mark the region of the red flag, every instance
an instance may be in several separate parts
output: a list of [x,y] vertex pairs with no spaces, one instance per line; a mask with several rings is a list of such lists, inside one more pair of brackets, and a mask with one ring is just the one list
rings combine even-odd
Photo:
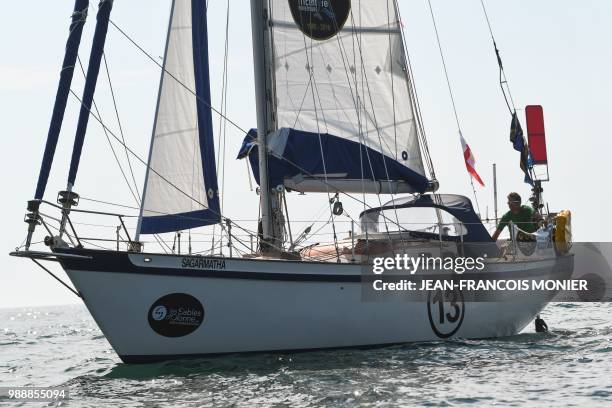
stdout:
[[476,162],[473,153],[460,132],[460,138],[464,157],[466,168],[470,174],[480,185],[484,187],[485,185],[475,168],[475,164]]

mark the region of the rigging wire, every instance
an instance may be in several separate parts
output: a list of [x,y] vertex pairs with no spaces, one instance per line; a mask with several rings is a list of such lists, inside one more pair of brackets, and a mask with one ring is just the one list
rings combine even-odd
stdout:
[[[122,166],[109,136],[109,132],[105,126],[103,130],[108,143],[117,164],[132,196],[137,203],[139,202],[138,198],[132,187]],[[83,65],[81,61],[80,56],[76,56],[82,73],[84,78],[86,78],[86,74]],[[94,99],[92,99],[92,103],[97,115],[101,118],[100,112]],[[70,91],[74,94],[72,90]]]
[[[184,195],[202,205],[194,198],[190,196],[163,176],[153,169],[118,137],[109,129],[101,119],[101,118],[92,112],[91,108],[87,108],[90,114],[105,130],[111,136],[119,143],[132,155],[139,161],[156,174],[164,181]],[[140,208],[120,204],[112,203],[111,202],[81,197],[85,200],[111,205],[138,210]],[[247,229],[232,221],[228,220],[230,222],[239,229],[251,236],[256,236],[255,232]],[[161,243],[168,245],[162,240],[154,235],[155,238],[165,252],[168,252]],[[80,104],[84,106],[82,101],[74,91],[70,90],[71,93]],[[104,247],[92,243],[87,240],[82,241],[94,246],[102,248]],[[247,248],[251,248],[239,240],[235,240]],[[306,174],[308,172],[302,169]],[[349,197],[352,197],[348,194]]]
[[458,130],[461,131],[461,127],[458,114],[450,80],[444,55],[439,34],[435,17],[432,5],[430,0],[428,0],[429,7],[432,19],[434,29],[437,41],[437,43],[442,63],[447,85],[449,94],[451,101],[454,114]]
[[[146,166],[149,170],[155,173],[162,180],[182,194],[200,205],[204,208],[208,208],[200,202],[196,198],[192,197],[161,174],[154,169],[144,160],[118,138],[104,123],[98,116],[92,112],[91,108],[86,107],[89,113],[98,123],[105,128],[108,133],[127,149],[129,153],[133,155],[136,159]],[[248,233],[254,234],[254,232],[248,230],[240,225],[228,220],[234,225],[241,230]],[[71,88],[70,92],[79,102],[83,106],[85,106],[82,101],[75,92]],[[220,217],[225,218],[221,213],[217,213]],[[278,249],[282,251],[282,248],[276,248]],[[183,218],[189,218],[188,216]]]
[[[147,52],[138,44],[124,31],[112,21],[109,22],[138,49],[144,54],[167,74],[188,91],[194,95],[197,99],[203,103],[233,126],[240,130],[241,132],[246,133],[246,131],[233,121],[227,117],[224,113],[219,111],[203,100],[192,90],[183,83],[171,73],[169,72],[161,65]],[[89,108],[90,113],[105,129],[112,136],[131,154],[139,161],[159,176],[164,181],[189,198],[201,205],[204,205],[183,191],[152,168],[142,159],[111,131],[107,127],[100,118],[93,114]],[[339,192],[357,201],[363,201],[347,193],[339,190]],[[83,104],[79,97],[71,90],[72,95],[82,104]],[[366,203],[363,199],[364,208],[371,208],[371,206]],[[234,223],[239,228],[249,233],[249,231]],[[346,67],[346,62],[343,55],[343,62]],[[303,169],[299,169],[308,174],[310,173]],[[283,158],[283,160],[290,162],[290,161]],[[349,80],[349,86],[352,88]],[[323,183],[328,184],[324,180]],[[299,167],[292,163],[294,166]]]
[[[129,35],[113,21],[109,20],[110,24],[116,29],[133,45],[151,61],[160,68],[180,85],[197,98],[202,103],[224,119],[230,124],[245,134],[248,133],[245,129],[229,118],[219,110],[215,108],[209,103],[201,98],[190,88],[174,75],[163,67],[150,53],[145,50]],[[167,179],[156,172],[162,179],[177,188]],[[147,164],[140,158],[136,155],[139,161],[143,162],[147,167]],[[182,193],[189,197],[189,195],[179,189],[181,193]],[[80,100],[76,94],[72,93],[76,98]],[[134,155],[133,151],[129,152]]]
[[[312,37],[310,43],[310,58],[308,54],[308,48],[305,35],[303,36],[304,42],[304,47],[310,80],[308,81],[313,83],[312,91],[313,105],[317,127],[318,139],[324,174],[326,183],[328,181],[327,166],[324,154],[319,123],[319,119],[317,105],[317,99],[315,96],[315,91],[319,100],[319,104],[321,104],[320,96],[318,90],[316,87],[316,80],[314,80],[314,68],[310,62],[313,50],[313,42]],[[338,262],[340,262],[340,254],[337,241],[336,228],[333,215],[331,193],[330,195],[329,187],[326,187],[329,207],[331,215],[331,222],[334,235],[334,244]],[[327,131],[327,125],[323,111],[321,108],[321,113],[323,117],[324,124]]]
[[499,68],[499,81],[501,90],[505,100],[507,106],[511,116],[517,111],[515,105],[510,88],[503,65],[499,49],[498,49],[486,7],[484,1],[485,0],[480,0],[481,5],[489,31],[493,44]]
[[[227,122],[221,115],[219,123],[219,127],[216,158],[217,158],[216,174],[218,180],[220,177],[221,185],[220,193],[221,198],[220,203],[220,210],[223,214],[224,207],[226,151]],[[224,56],[221,91],[221,103],[220,108],[223,115],[227,114],[228,70],[229,42],[230,3],[230,0],[227,1],[225,35]],[[220,239],[220,247],[222,243],[224,229],[221,226]],[[217,224],[213,225],[213,235],[217,234],[216,233]]]
[[418,128],[418,132],[417,132],[420,144],[425,157],[425,162],[428,168],[429,173],[432,180],[437,180],[434,167],[433,162],[427,141],[426,134],[418,94],[416,90],[416,82],[414,76],[414,71],[412,67],[410,55],[408,48],[400,11],[399,5],[397,0],[394,0],[395,10],[398,20],[398,24],[402,39],[402,46],[404,53],[404,59],[403,63],[406,68],[407,72],[408,87],[411,98],[411,103],[413,110],[416,114],[416,120]]
[[[110,75],[110,71],[108,66],[106,54],[107,53],[103,52],[103,60],[111,94],[115,113],[120,134],[122,140],[126,145],[125,138],[122,123],[120,119],[118,107],[115,94]],[[140,203],[140,193],[132,165],[129,155],[126,149],[124,148],[125,154],[132,180],[134,184],[134,188],[136,192],[137,202]]]
[[[121,172],[125,182],[138,206],[140,203],[140,194],[127,148],[127,144],[125,138],[120,118],[115,94],[110,75],[110,73],[105,52],[103,52],[103,59],[113,103],[117,121],[119,127],[121,139],[121,143],[124,148],[129,170],[134,184],[134,189],[132,189],[131,185],[119,160],[108,134],[106,127],[103,127],[104,132],[116,162]],[[80,57],[78,57],[79,66],[85,79],[86,75]],[[157,234],[153,236],[167,254],[167,250],[161,245],[161,241]],[[94,107],[101,120],[101,116],[94,99],[93,101]],[[134,191],[135,188],[136,194]]]
[[[391,152],[391,148],[385,143],[383,147],[383,140],[381,132],[381,127],[379,126],[369,81],[367,73],[365,69],[365,62],[363,58],[362,39],[362,34],[360,31],[358,36],[356,35],[362,74],[362,92],[366,95],[366,88],[368,98],[372,112],[370,120],[371,120],[379,142],[383,165],[388,183],[392,202],[395,202],[395,196],[392,192],[390,176],[388,172],[387,161],[384,154],[384,146]],[[390,243],[391,239],[389,228],[385,219],[385,227]],[[394,213],[397,221],[397,225],[400,225],[397,210],[394,205]],[[396,132],[395,115],[395,108],[393,108],[394,112],[394,128]],[[364,102],[363,106],[364,112],[367,112],[367,106]],[[382,202],[380,199],[380,194],[377,194],[380,206],[382,206]],[[360,7],[360,26],[362,17]],[[388,21],[389,23],[389,13],[387,13]],[[392,58],[390,58],[391,64],[393,64]],[[352,17],[353,25],[355,20]],[[366,134],[369,133],[366,128]],[[391,49],[391,44],[388,45]]]
[[[508,80],[505,71],[501,57],[500,52],[498,48],[485,4],[484,0],[480,0],[482,8],[488,28],[493,44],[499,68],[499,83],[503,96],[511,117],[515,116],[517,111]],[[533,169],[529,167],[528,172],[532,180],[537,178]]]
[[[353,68],[357,66],[357,51],[361,52],[361,46],[355,47],[357,34],[353,31],[351,35],[353,60],[350,66],[350,57],[343,40],[340,35],[336,35],[337,40],[347,81],[348,87],[351,93],[351,98],[353,102],[356,115],[358,132],[357,135],[361,145],[366,146],[365,155],[372,175],[374,173],[372,162],[367,147],[366,139],[364,131],[363,121],[373,120],[367,114],[367,106],[361,102],[359,91],[359,82],[357,78],[357,69]],[[362,184],[362,200],[357,200],[362,202],[364,206],[364,212],[368,206],[366,202],[365,187],[364,161],[363,154],[360,154],[360,165]],[[377,198],[381,207],[382,202],[378,193]],[[355,26],[354,15],[351,19],[354,27]],[[362,88],[365,95],[365,90],[362,77]],[[364,67],[362,66],[360,71],[364,72]],[[353,197],[348,194],[343,192],[346,196]],[[364,63],[362,57],[360,62]],[[380,131],[377,136],[380,138]],[[364,118],[362,120],[362,111]]]
[[[352,32],[353,44],[354,67],[359,59],[361,76],[361,86],[363,94],[368,96],[368,100],[372,109],[371,115],[368,111],[368,106],[364,103],[360,102],[359,89],[359,85],[357,79],[357,70],[351,70],[355,84],[355,95],[352,91],[353,87],[348,76],[349,71],[346,65],[345,56],[346,51],[342,39],[338,36],[338,41],[349,85],[355,106],[359,131],[359,137],[363,145],[367,146],[365,134],[369,133],[368,129],[364,134],[363,124],[360,118],[363,109],[366,125],[371,121],[374,127],[373,131],[377,134],[381,152],[384,152],[384,146],[390,151],[392,150],[383,140],[381,132],[382,128],[378,124],[371,89],[364,62],[362,45],[361,32],[357,34]],[[383,164],[388,181],[389,178],[386,160],[383,156]],[[313,82],[313,90],[318,87],[316,79],[311,74],[311,82]],[[366,148],[366,154],[371,171],[373,172],[371,159]],[[380,205],[382,206],[380,194],[376,194]],[[355,16],[351,16],[352,20],[353,26],[357,26],[354,20]],[[364,183],[363,166],[362,164],[362,183]],[[362,184],[364,196],[365,202],[365,185]],[[384,218],[385,226],[388,232],[388,224]],[[394,110],[394,121],[395,119],[395,108]],[[361,12],[359,18],[362,19]],[[322,53],[322,58],[326,57]],[[391,195],[393,200],[393,193]],[[399,226],[399,219],[397,223]],[[348,52],[346,57],[348,58]]]
[[[124,145],[128,152],[151,171],[155,173],[163,181],[188,198],[205,207],[206,207],[195,198],[191,196],[154,169],[128,146]],[[122,144],[121,140],[112,132],[98,116],[92,112],[91,108],[87,108],[90,114],[101,126],[105,127],[108,132],[118,143]],[[281,159],[285,161],[310,177],[317,178],[323,183],[329,186],[329,183],[306,170],[302,168],[297,164],[286,158]],[[339,190],[339,192],[356,201],[363,204],[365,208],[371,209],[373,207],[350,193]],[[257,235],[257,233],[245,228],[233,221],[231,221],[234,226],[249,234]],[[82,101],[76,93],[71,89],[71,93],[76,100],[84,106]],[[191,217],[185,216],[180,216],[185,219],[192,219]],[[115,205],[115,204],[107,202],[102,202],[106,204]],[[168,213],[159,212],[160,214],[169,215]],[[223,217],[220,213],[216,215]],[[391,220],[385,217],[389,222]],[[96,200],[101,202],[101,200]]]
[[[198,204],[204,208],[208,207],[202,203],[194,197],[190,196],[189,194],[173,183],[160,173],[154,169],[143,159],[124,143],[106,126],[102,120],[91,111],[91,109],[88,109],[91,116],[103,126],[110,135],[127,149],[129,153],[133,155],[137,159],[151,171],[153,172],[165,182],[182,194],[188,198],[194,201]],[[85,106],[83,102],[73,90],[70,90],[71,94],[78,100],[81,105]]]
[[[347,76],[348,87],[351,92],[352,99],[355,106],[354,107],[357,117],[358,127],[359,131],[358,136],[363,145],[366,145],[361,118],[362,106],[364,111],[368,112],[366,108],[360,101],[357,80],[357,74],[356,70],[350,70],[347,65],[348,53],[344,47],[344,44],[340,36],[336,36],[340,50],[345,72]],[[307,65],[309,68],[309,80],[301,102],[299,111],[297,113],[294,125],[298,122],[301,111],[312,84],[313,104],[316,116],[317,113],[317,102],[314,96],[315,92],[319,95],[316,84],[316,80],[313,75],[308,53],[308,47],[304,36],[304,48],[307,60]],[[365,183],[364,176],[363,155],[360,155],[362,178],[362,182]],[[365,184],[363,184],[363,196],[364,210],[366,209]],[[370,168],[373,174],[372,164],[369,156],[369,152],[366,150],[366,154]],[[349,70],[353,73],[354,85],[351,82],[351,79],[348,74]],[[324,184],[329,187],[329,184],[326,177]],[[325,58],[320,47],[321,59]],[[354,38],[355,34],[353,32],[353,48],[355,48],[354,43],[355,43]],[[352,51],[355,58],[356,56],[356,51]],[[378,196],[379,203],[382,207],[380,200],[380,196]],[[318,116],[317,118],[317,126],[319,126]],[[328,190],[328,199],[331,201]],[[355,59],[353,66],[357,65]],[[320,95],[319,98],[319,104],[321,105]],[[323,112],[323,119],[325,122],[325,117]],[[311,39],[311,51],[312,49],[312,41]],[[325,161],[324,156],[321,160]],[[321,145],[321,140],[319,140],[319,144]],[[353,85],[355,88],[353,91]],[[339,190],[337,191],[345,193]]]
[[[432,19],[434,29],[441,59],[445,76],[449,94],[451,101],[454,114],[458,130],[461,136],[462,132],[459,117],[454,96],[443,51],[441,40],[439,34],[431,0],[428,0],[429,9]],[[475,201],[477,206],[478,211],[479,215],[481,212],[477,196],[475,187],[471,175],[469,177]]]
[[202,98],[193,90],[173,74],[166,69],[149,53],[145,50],[121,28],[111,20],[109,20],[110,24],[116,29],[131,43],[156,65],[163,70],[163,72],[169,76],[187,91],[197,98],[199,102],[200,102],[227,121],[229,123],[244,134],[248,133],[247,131],[225,115],[220,111]]

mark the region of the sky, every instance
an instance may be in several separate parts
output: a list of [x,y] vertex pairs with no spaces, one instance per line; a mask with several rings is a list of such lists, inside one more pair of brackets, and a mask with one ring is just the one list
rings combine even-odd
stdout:
[[[508,2],[488,0],[486,4],[517,108],[524,124],[524,106],[543,104],[548,141],[551,181],[545,184],[545,197],[551,210],[572,209],[575,241],[609,241],[612,190],[607,179],[612,170],[611,152],[612,82],[609,77],[612,66],[612,24],[612,3],[607,0],[515,0]],[[78,303],[78,299],[30,261],[9,257],[7,253],[22,244],[27,230],[23,218],[27,201],[33,196],[49,124],[73,1],[41,1],[32,3],[12,2],[5,4],[0,19],[0,101],[3,229],[0,240],[0,308]],[[479,0],[432,0],[463,134],[470,145],[486,187],[476,189],[482,214],[493,216],[492,164],[497,162],[500,209],[504,209],[505,193],[516,190],[526,198],[530,194],[517,166],[518,158],[508,141],[510,120],[498,83],[498,71],[490,37]],[[458,134],[429,11],[427,0],[399,0],[401,13],[428,140],[441,192],[473,195],[463,161]],[[110,27],[105,50],[127,144],[142,157],[146,158],[153,121],[160,70],[116,30]],[[249,3],[244,0],[230,2],[227,116],[246,129],[255,126],[254,94]],[[134,205],[99,123],[90,121],[75,190],[83,197]],[[170,0],[115,0],[111,19],[155,58],[162,58]],[[252,229],[258,213],[258,199],[250,184],[245,163],[233,160],[244,136],[237,129],[227,129],[225,155],[224,214]],[[227,0],[209,0],[209,24],[213,106],[220,106]],[[55,201],[56,191],[64,190],[79,108],[77,100],[70,98],[45,199]],[[289,211],[297,221],[312,219],[327,208],[326,195],[288,196]],[[105,70],[101,71],[95,98],[102,116],[114,131],[118,129]],[[83,35],[80,54],[86,67],[95,22],[93,5]],[[135,177],[141,189],[144,177],[144,166],[134,163]],[[80,95],[84,80],[77,69],[72,88]],[[346,210],[357,216],[361,205],[343,199]],[[114,237],[114,219],[96,231]],[[83,200],[79,208],[118,210]],[[113,145],[125,166],[125,156],[119,145]],[[61,278],[68,279],[57,265],[50,266]],[[135,210],[119,209],[129,215]]]

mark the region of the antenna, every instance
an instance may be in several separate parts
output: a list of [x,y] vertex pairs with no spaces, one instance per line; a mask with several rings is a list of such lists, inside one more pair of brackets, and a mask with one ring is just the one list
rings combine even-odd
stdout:
[[494,192],[493,190],[494,198],[494,207],[495,223],[497,226],[498,222],[498,213],[497,184],[497,178],[496,163],[493,163],[493,184]]

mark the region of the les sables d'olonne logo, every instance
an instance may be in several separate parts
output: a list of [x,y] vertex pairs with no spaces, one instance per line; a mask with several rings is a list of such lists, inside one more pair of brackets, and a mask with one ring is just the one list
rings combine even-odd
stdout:
[[204,308],[200,301],[191,295],[183,293],[172,293],[164,296],[155,301],[148,311],[148,321],[151,328],[157,333],[166,337],[182,337],[194,332],[203,322],[205,313]]

